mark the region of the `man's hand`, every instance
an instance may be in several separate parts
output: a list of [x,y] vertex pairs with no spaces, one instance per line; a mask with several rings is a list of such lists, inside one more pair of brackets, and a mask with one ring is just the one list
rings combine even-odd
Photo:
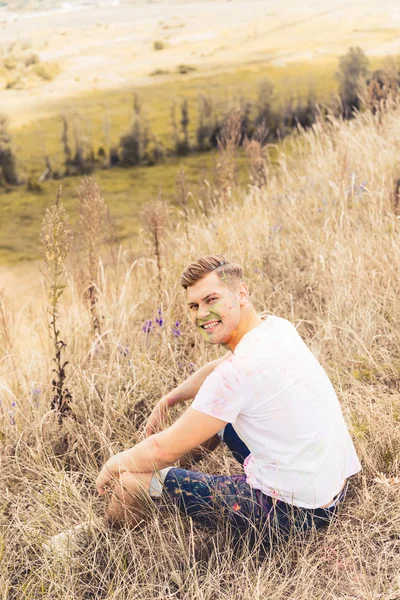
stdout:
[[161,400],[157,402],[150,415],[147,421],[145,431],[145,435],[147,439],[152,434],[160,432],[162,428],[162,424],[166,421],[169,409],[167,398],[165,395]]
[[118,479],[121,473],[131,470],[128,468],[132,466],[129,460],[129,456],[131,449],[127,450],[119,453],[110,458],[103,466],[96,480],[96,487],[99,494],[103,495],[107,492],[107,488],[114,483],[114,481]]
[[148,437],[129,449],[119,453],[108,460],[101,470],[96,481],[96,487],[100,495],[107,493],[107,488],[120,478],[121,474],[125,472],[134,473],[152,473],[167,466],[171,466],[178,460],[193,449],[211,438],[228,423],[219,419],[202,413],[189,407],[172,426],[154,436]]

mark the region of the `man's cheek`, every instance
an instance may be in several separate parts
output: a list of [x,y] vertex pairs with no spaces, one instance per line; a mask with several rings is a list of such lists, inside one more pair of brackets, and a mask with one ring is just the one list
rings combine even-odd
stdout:
[[234,313],[235,309],[235,307],[234,303],[223,303],[225,304],[219,306],[218,308],[218,312],[222,320],[228,320],[231,318]]
[[198,328],[198,329],[202,338],[205,340],[207,340],[208,339],[207,334],[207,332],[201,327]]

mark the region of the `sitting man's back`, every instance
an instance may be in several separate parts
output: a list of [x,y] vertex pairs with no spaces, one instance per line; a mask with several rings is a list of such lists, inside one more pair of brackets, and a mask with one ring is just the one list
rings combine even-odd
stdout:
[[323,506],[343,487],[345,479],[360,470],[360,464],[346,426],[336,394],[326,373],[290,322],[276,316],[268,316],[263,322],[243,336],[235,348],[232,356],[221,364],[208,376],[192,404],[192,408],[233,424],[235,431],[248,447],[251,453],[243,463],[248,483],[268,495],[300,507],[313,508]]

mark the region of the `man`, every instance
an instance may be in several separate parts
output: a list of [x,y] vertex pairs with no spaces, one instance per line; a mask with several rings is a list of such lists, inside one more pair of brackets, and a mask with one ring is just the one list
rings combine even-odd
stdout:
[[[223,518],[242,532],[250,527],[261,530],[273,523],[287,536],[292,527],[302,530],[327,524],[347,492],[347,479],[359,471],[361,467],[343,417],[337,397],[328,376],[289,321],[270,315],[264,320],[258,315],[249,297],[249,290],[243,279],[242,268],[220,255],[203,257],[190,264],[181,276],[181,283],[186,292],[191,321],[206,342],[220,345],[228,351],[222,358],[208,363],[157,403],[147,423],[147,439],[109,459],[100,472],[96,482],[99,494],[111,493],[105,514],[111,523],[138,525],[146,517],[148,504],[175,504],[181,512],[207,523]],[[210,475],[182,468],[216,447],[221,440],[227,443],[236,459],[243,465],[244,475]],[[158,431],[169,407],[193,398],[193,402],[175,423],[163,431]],[[180,460],[180,468],[173,466]]]

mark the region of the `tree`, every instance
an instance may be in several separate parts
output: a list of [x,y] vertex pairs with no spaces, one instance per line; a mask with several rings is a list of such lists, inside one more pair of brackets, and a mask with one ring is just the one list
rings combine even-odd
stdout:
[[339,71],[336,75],[336,78],[339,82],[339,92],[343,107],[343,117],[350,118],[354,109],[360,109],[361,103],[359,96],[360,94],[361,85],[365,80],[368,74],[368,69],[369,61],[362,49],[359,47],[350,47],[347,53],[339,58]]
[[15,158],[10,146],[11,140],[8,130],[8,122],[6,117],[0,114],[0,184],[3,183],[11,185],[18,185],[20,182],[17,172]]

